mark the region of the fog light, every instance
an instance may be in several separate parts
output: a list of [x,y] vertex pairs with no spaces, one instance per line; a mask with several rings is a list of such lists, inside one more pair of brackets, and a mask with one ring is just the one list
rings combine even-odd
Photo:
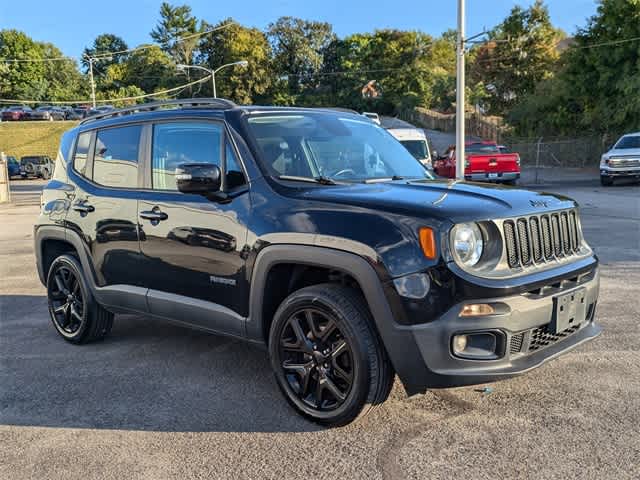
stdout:
[[452,337],[452,349],[454,355],[463,358],[483,360],[497,359],[504,354],[503,342],[504,336],[491,332],[478,332],[476,333],[471,333],[456,335]]
[[468,317],[488,315],[495,313],[494,309],[491,305],[487,304],[468,304],[463,307],[460,313],[459,317]]
[[453,350],[455,354],[459,354],[463,353],[467,346],[468,340],[468,339],[467,335],[456,335],[453,338],[452,346],[453,344]]

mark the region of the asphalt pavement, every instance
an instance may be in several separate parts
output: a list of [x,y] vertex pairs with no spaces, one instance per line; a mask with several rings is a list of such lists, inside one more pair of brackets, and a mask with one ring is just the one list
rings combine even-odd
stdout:
[[585,235],[601,259],[601,294],[596,318],[606,329],[601,337],[523,376],[490,385],[491,390],[473,387],[434,391],[408,399],[397,382],[388,401],[361,422],[340,429],[323,429],[299,417],[279,394],[264,351],[235,340],[188,330],[138,316],[117,316],[112,334],[101,343],[74,347],[58,337],[49,321],[44,289],[38,282],[34,263],[32,226],[39,210],[33,193],[26,185],[19,205],[0,205],[0,479],[198,479],[237,478],[311,479],[320,478],[378,479],[525,478],[636,479],[640,477],[640,301],[640,186],[601,187],[595,181],[587,185],[554,185],[552,190],[579,199]]

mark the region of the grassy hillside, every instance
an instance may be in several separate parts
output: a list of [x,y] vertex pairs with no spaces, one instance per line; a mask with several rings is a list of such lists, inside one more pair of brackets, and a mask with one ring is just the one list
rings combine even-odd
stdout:
[[78,123],[74,121],[58,121],[54,122],[0,122],[0,150],[19,159],[21,157],[27,155],[48,155],[52,158],[56,157],[60,139],[63,132],[75,126]]

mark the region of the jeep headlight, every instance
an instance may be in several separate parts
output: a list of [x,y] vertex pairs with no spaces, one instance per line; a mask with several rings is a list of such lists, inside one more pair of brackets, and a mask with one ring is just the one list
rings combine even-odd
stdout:
[[463,266],[467,267],[471,267],[477,264],[482,255],[484,247],[484,241],[482,233],[479,227],[476,223],[462,223],[454,226],[451,232],[451,247],[452,253],[456,261]]

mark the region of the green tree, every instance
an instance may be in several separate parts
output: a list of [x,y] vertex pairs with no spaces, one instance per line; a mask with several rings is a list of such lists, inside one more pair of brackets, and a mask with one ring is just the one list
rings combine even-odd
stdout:
[[144,48],[136,50],[132,53],[123,65],[121,76],[122,83],[126,85],[134,85],[138,87],[142,90],[149,93],[167,88],[174,84],[176,75],[176,69],[175,65],[169,56],[160,47],[153,45],[143,45]]
[[557,46],[564,34],[552,25],[548,10],[542,0],[537,0],[527,9],[517,6],[512,9],[510,15],[490,33],[490,41],[475,50],[475,61],[471,64],[469,80],[474,83],[482,81],[486,84],[489,94],[488,100],[491,113],[504,114],[524,96],[532,93],[537,83],[553,75],[559,55]]
[[[89,90],[89,86],[86,78],[82,76],[78,69],[76,61],[72,59],[50,62],[44,62],[43,80],[46,84],[46,89],[44,94],[44,98],[49,101],[65,101],[86,98]],[[39,43],[42,58],[60,58],[64,56],[62,52],[51,43]]]
[[[437,66],[430,66],[433,59],[432,37],[421,32],[385,29],[363,34],[355,34],[334,42],[327,51],[327,62],[326,81],[329,85],[334,104],[348,106],[359,110],[370,109],[384,113],[390,113],[420,105],[431,105],[433,88],[435,81],[434,69],[440,68],[445,75],[447,71]],[[378,88],[382,93],[382,97],[375,99],[363,99],[361,92],[363,85],[374,79]]]
[[313,86],[318,80],[313,76],[322,70],[324,62],[324,52],[336,37],[329,23],[312,21],[291,17],[281,17],[275,22],[270,24],[267,30],[267,36],[273,50],[273,61],[275,70],[279,76],[286,76],[290,92],[295,95],[307,87]]
[[591,18],[585,28],[580,29],[562,55],[558,74],[554,77],[543,80],[536,85],[535,93],[522,99],[510,113],[509,119],[520,134],[533,135],[583,135],[588,132],[621,132],[638,129],[640,122],[640,42],[640,0],[601,0],[596,14]]
[[202,32],[203,28],[192,14],[192,10],[188,5],[174,6],[166,2],[162,2],[160,9],[160,20],[150,34],[153,40],[161,45],[162,49],[170,55],[176,64],[192,64],[199,38],[196,34]]
[[97,36],[91,47],[86,47],[83,52],[82,63],[85,73],[87,73],[89,68],[89,62],[88,57],[96,58],[93,62],[93,71],[97,81],[99,81],[99,77],[105,74],[106,69],[111,65],[126,62],[127,54],[120,54],[110,55],[116,52],[121,52],[129,49],[124,40],[116,35],[107,33]]
[[[39,100],[45,98],[47,85],[42,82],[45,70],[45,62],[8,62],[4,68],[4,72],[0,77],[0,98],[31,99]],[[23,32],[12,30],[0,30],[0,58],[35,60],[42,58],[42,50],[40,46]]]
[[[214,69],[228,63],[244,60],[248,62],[247,67],[231,67],[220,71],[216,78],[218,80],[217,89],[219,96],[231,99],[242,104],[248,104],[264,98],[272,83],[272,73],[270,60],[271,54],[270,46],[264,33],[257,29],[245,27],[238,24],[232,19],[227,19],[214,26],[205,24],[203,29],[207,30],[228,25],[226,28],[218,29],[202,38],[199,47],[200,54],[198,58],[198,62]],[[203,87],[203,92],[211,93],[209,81]]]

